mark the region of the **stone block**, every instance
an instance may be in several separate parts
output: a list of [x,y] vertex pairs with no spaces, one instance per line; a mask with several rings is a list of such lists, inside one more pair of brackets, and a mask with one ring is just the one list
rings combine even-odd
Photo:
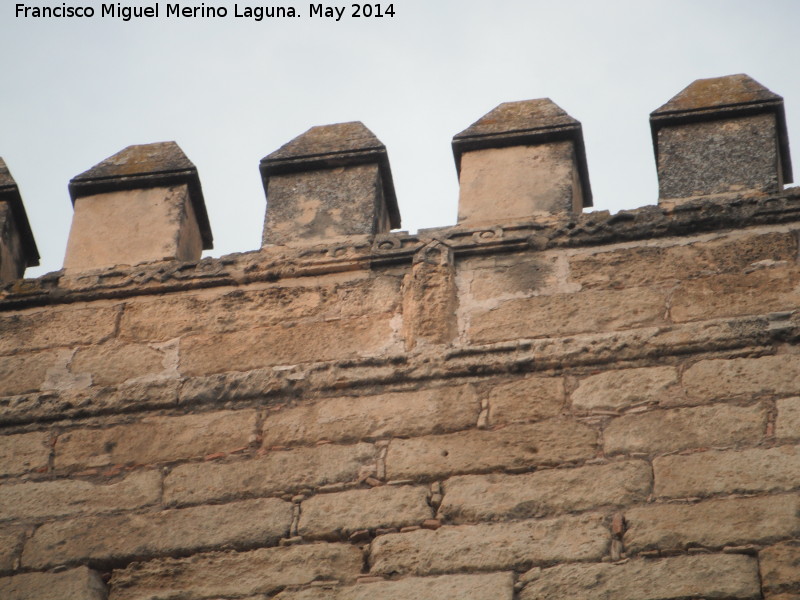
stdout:
[[402,598],[456,600],[512,600],[514,595],[514,580],[513,573],[485,573],[487,574],[449,575],[419,578],[409,577],[394,581],[380,581],[345,587],[317,587],[284,591],[275,596],[275,600],[393,600]]
[[680,322],[741,315],[788,311],[795,309],[800,301],[800,271],[797,267],[777,265],[769,268],[763,268],[744,273],[718,275],[710,277],[682,282],[675,290],[670,300],[670,315],[675,322]]
[[533,565],[561,561],[585,561],[598,560],[606,553],[611,535],[599,516],[587,515],[578,517],[563,517],[554,519],[521,521],[510,523],[446,526],[434,531],[425,529],[404,533],[379,536],[372,543],[370,553],[371,573],[427,575],[463,571],[491,571],[528,568]]
[[109,192],[78,198],[74,201],[74,214],[64,264],[64,269],[82,271],[117,265],[135,265],[146,262],[166,260],[197,261],[202,253],[202,242],[187,185]]
[[459,209],[458,219],[461,224],[472,226],[483,223],[496,223],[530,219],[535,216],[557,213],[580,213],[583,207],[583,196],[575,164],[576,158],[572,142],[562,141],[548,144],[515,146],[502,148],[488,148],[465,153],[461,158]]
[[756,396],[776,394],[795,394],[800,387],[800,362],[797,355],[778,355],[755,358],[746,358],[707,360],[701,360],[686,370],[683,376],[683,384],[689,396],[706,400]]
[[288,324],[217,335],[199,335],[187,337],[182,340],[180,370],[183,375],[203,375],[228,371],[244,371],[272,365],[282,365],[343,359],[380,354],[397,342],[390,313],[357,318],[311,323]]
[[161,491],[161,475],[155,471],[142,471],[132,473],[120,481],[108,484],[95,484],[87,481],[75,480],[63,480],[32,482],[0,486],[0,519],[31,519],[69,515],[101,513],[122,510],[129,510],[157,503],[160,499]]
[[3,159],[0,157],[0,282],[8,282],[23,277],[26,267],[39,265],[39,256],[21,196],[17,185]]
[[490,470],[551,465],[592,458],[597,450],[597,433],[589,427],[568,419],[552,419],[532,424],[516,424],[495,430],[474,430],[442,435],[392,440],[386,458],[387,479],[421,479],[445,477],[453,474],[483,472]]
[[488,265],[482,261],[466,267],[459,259],[460,274],[467,284],[465,288],[469,290],[472,299],[479,302],[499,297],[514,296],[528,296],[564,292],[563,287],[566,282],[566,270],[561,265],[560,254],[548,253],[514,254],[509,257],[498,257],[488,261]]
[[756,600],[761,598],[757,561],[751,556],[727,554],[680,556],[656,560],[638,559],[615,564],[610,563],[561,565],[541,571],[525,587],[520,594],[520,600],[548,600],[556,598],[569,598],[573,600],[594,600],[598,598],[612,598],[616,600],[682,600],[686,598],[698,598],[728,600]]
[[47,467],[51,450],[50,442],[51,434],[44,432],[5,435],[0,436],[0,475],[15,475],[30,471]]
[[647,500],[652,485],[649,465],[642,460],[566,469],[547,469],[528,474],[514,475],[500,474],[457,476],[444,481],[444,498],[437,515],[447,522],[456,523],[509,520],[549,516],[565,512],[573,512],[609,506],[625,506]]
[[97,346],[79,349],[75,354],[70,363],[70,371],[77,375],[87,373],[91,375],[92,384],[104,386],[119,384],[131,379],[157,374],[164,370],[164,353],[152,347],[142,345],[124,344],[105,344]]
[[654,455],[679,450],[706,447],[725,447],[757,443],[763,439],[766,431],[768,406],[761,404],[747,406],[717,405],[649,411],[645,413],[624,415],[611,421],[604,431],[604,446],[606,454],[631,453],[643,453]]
[[63,308],[31,309],[7,314],[0,316],[0,330],[3,334],[0,338],[0,355],[50,348],[66,347],[70,348],[81,345],[92,345],[100,343],[114,334],[119,309],[112,306],[98,306],[90,308],[79,308],[69,305]]
[[55,573],[26,573],[0,579],[0,596],[5,600],[63,600],[67,599],[82,600],[106,600],[106,587],[98,573],[85,567],[79,567],[74,569]]
[[313,488],[327,484],[356,481],[363,467],[376,464],[377,450],[370,444],[359,444],[350,446],[328,445],[311,448],[299,448],[288,451],[272,451],[262,457],[225,463],[197,463],[178,465],[164,480],[164,501],[168,504],[194,504],[203,502],[295,491],[304,488]]
[[289,533],[293,510],[291,503],[275,499],[258,499],[226,504],[205,506],[149,513],[85,517],[46,523],[39,527],[23,549],[22,566],[37,569],[48,568],[64,564],[86,563],[104,565],[223,547],[246,548],[272,544]]
[[693,454],[658,457],[653,462],[655,485],[654,492],[657,497],[676,498],[703,496],[724,493],[729,494],[792,490],[800,486],[800,448],[795,446],[782,446],[769,449],[756,448],[740,451],[711,451]]
[[317,580],[337,580],[346,584],[354,581],[361,572],[363,558],[361,550],[354,546],[342,544],[305,544],[294,546],[260,549],[247,552],[215,552],[178,559],[170,558],[143,563],[134,563],[126,568],[114,571],[111,579],[109,600],[156,600],[181,597],[200,598],[238,597],[254,594],[271,595],[285,587],[307,584]]
[[382,486],[369,489],[359,489],[339,493],[319,494],[302,502],[298,533],[305,538],[336,539],[358,530],[418,525],[433,515],[427,503],[428,488],[424,487],[398,486]]
[[473,343],[485,343],[522,338],[549,337],[582,333],[594,333],[663,324],[666,307],[666,293],[652,287],[621,290],[591,290],[577,293],[536,296],[529,298],[508,300],[489,310],[474,309],[469,316],[468,336]]
[[453,148],[460,185],[458,223],[470,226],[483,223],[496,223],[529,219],[535,216],[556,213],[580,213],[583,207],[592,205],[592,200],[580,123],[571,117],[548,98],[501,104],[454,138]]
[[777,408],[777,413],[775,431],[776,437],[780,439],[795,438],[800,438],[800,397],[780,399],[776,402]]
[[147,297],[127,299],[120,323],[120,338],[135,342],[155,342],[166,341],[192,333],[223,333],[282,324],[296,320],[315,318],[322,320],[368,315],[379,307],[382,312],[399,310],[401,277],[387,274],[376,275],[362,270],[350,273],[331,274],[310,280],[283,280],[274,284],[258,284],[232,290],[228,288],[201,290],[152,298]]
[[791,182],[792,175],[783,103],[782,99],[745,74],[695,81],[664,105],[652,113],[650,119],[659,178],[659,201],[747,191],[776,192],[781,190],[785,182]]
[[8,396],[19,395],[38,391],[45,387],[48,371],[55,366],[59,359],[58,352],[36,352],[5,356],[0,356],[0,396]]
[[714,549],[758,543],[768,543],[774,540],[797,536],[800,531],[799,503],[797,495],[779,495],[775,496],[710,500],[694,504],[657,504],[630,509],[624,513],[628,527],[624,540],[626,550],[630,553],[652,550],[671,552],[699,546]]
[[0,530],[0,573],[9,573],[17,567],[17,560],[22,550],[23,542],[26,537],[26,532],[25,528],[13,526],[5,525]]
[[681,393],[677,371],[674,367],[651,367],[608,371],[583,379],[571,396],[572,409],[581,412],[604,411],[621,411],[643,404],[655,404],[668,403]]
[[529,377],[492,386],[488,396],[489,409],[488,413],[489,425],[505,424],[521,421],[537,421],[558,416],[564,407],[564,384],[562,379],[558,377]]
[[78,429],[69,431],[60,435],[55,446],[55,465],[56,469],[89,467],[113,464],[146,464],[198,457],[217,452],[227,452],[247,446],[251,442],[256,431],[256,411],[252,410],[224,411],[172,417],[146,417],[137,423],[94,429]]
[[75,211],[70,232],[64,266],[68,269],[83,270],[123,264],[135,265],[142,262],[162,260],[194,261],[199,259],[203,249],[212,249],[212,236],[197,170],[174,141],[128,147],[72,179],[69,188]]
[[770,598],[779,593],[794,593],[800,595],[800,545],[795,541],[777,544],[761,550],[758,555],[763,588]]
[[260,168],[268,201],[262,245],[313,241],[347,235],[384,233],[401,225],[386,148],[360,121],[311,128],[262,160]]
[[476,423],[481,408],[472,385],[464,385],[422,389],[418,391],[390,393],[355,397],[343,397],[324,399],[312,404],[302,404],[270,412],[264,422],[262,434],[264,446],[312,443],[320,440],[347,441],[382,438],[392,436],[413,436],[468,428]]
[[740,272],[764,262],[793,261],[797,254],[797,242],[792,232],[754,231],[745,229],[709,239],[701,238],[689,239],[687,244],[682,238],[659,241],[648,240],[644,245],[605,248],[601,247],[579,252],[569,257],[570,279],[584,288],[621,288],[645,286],[667,281],[695,279],[721,273]]

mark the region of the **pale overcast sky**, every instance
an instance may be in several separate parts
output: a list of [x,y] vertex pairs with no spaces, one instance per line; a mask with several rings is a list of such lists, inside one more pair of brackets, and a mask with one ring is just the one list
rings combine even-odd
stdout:
[[[27,270],[29,278],[61,267],[72,214],[67,188],[68,180],[128,145],[175,139],[198,168],[215,239],[214,256],[259,248],[266,203],[258,169],[259,160],[311,126],[355,120],[363,121],[388,148],[404,230],[455,224],[458,188],[450,144],[452,137],[501,102],[548,96],[583,124],[595,209],[616,211],[656,203],[657,183],[647,115],[695,79],[745,72],[785,98],[790,141],[795,143],[794,172],[800,172],[800,83],[797,35],[800,0],[703,0],[681,1],[400,0],[393,3],[395,17],[330,20],[308,17],[309,3],[282,4],[298,8],[301,18],[252,20],[233,16],[235,2],[209,0],[204,5],[228,7],[228,18],[164,18],[167,2],[160,2],[161,19],[17,19],[14,1],[4,1],[0,10],[0,53],[4,60],[0,118],[0,150],[20,188],[42,259],[42,267]],[[101,1],[75,0],[66,6],[92,6],[100,13]],[[40,0],[28,6],[62,6],[62,1]],[[153,2],[121,2],[127,6],[153,6]],[[241,1],[239,7],[263,5]]]

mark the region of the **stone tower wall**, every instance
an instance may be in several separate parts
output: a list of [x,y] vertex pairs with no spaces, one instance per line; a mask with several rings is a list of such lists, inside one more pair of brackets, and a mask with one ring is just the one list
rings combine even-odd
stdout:
[[[12,600],[250,600],[573,599],[658,600],[695,598],[791,600],[800,596],[800,192],[773,183],[792,174],[772,160],[779,176],[746,175],[762,188],[743,188],[735,181],[723,195],[716,173],[713,191],[620,213],[577,212],[575,198],[591,204],[581,143],[561,111],[547,136],[522,139],[523,148],[554,144],[560,151],[524,151],[568,162],[545,167],[566,176],[562,185],[545,176],[548,200],[538,205],[542,174],[532,178],[533,193],[509,192],[513,209],[491,222],[471,222],[409,234],[384,231],[396,211],[386,157],[358,127],[300,137],[261,163],[268,195],[271,177],[292,203],[290,177],[305,192],[298,205],[308,211],[319,179],[352,182],[349,194],[322,194],[323,199],[377,206],[374,232],[330,235],[310,226],[295,242],[264,246],[260,251],[188,262],[173,259],[129,265],[70,268],[36,279],[10,279],[0,296],[0,597]],[[510,153],[494,152],[479,122],[453,143],[461,173],[490,153],[493,177]],[[159,178],[165,202],[180,197],[170,221],[181,232],[183,215],[198,213],[198,185]],[[311,141],[334,157],[308,165]],[[360,163],[345,163],[327,145],[336,142]],[[520,106],[501,112],[517,133]],[[142,196],[124,186],[96,193]],[[476,186],[461,203],[478,202]],[[717,118],[733,136],[742,131]],[[670,132],[670,153],[681,134]]]

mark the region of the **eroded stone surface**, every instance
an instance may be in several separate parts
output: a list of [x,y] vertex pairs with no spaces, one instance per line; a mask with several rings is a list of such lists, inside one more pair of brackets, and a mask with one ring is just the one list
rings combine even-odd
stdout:
[[719,548],[765,542],[796,535],[800,532],[800,522],[798,498],[794,494],[762,497],[710,500],[695,504],[660,504],[634,508],[624,512],[628,527],[624,539],[626,549],[632,553],[655,549],[664,551],[681,550],[694,546]]
[[653,462],[655,482],[654,494],[661,497],[695,497],[723,493],[740,493],[774,491],[787,491],[800,487],[800,448],[793,446],[781,446],[769,449],[751,449],[738,452],[730,451],[725,452],[711,451],[685,455],[675,455],[656,458]]
[[85,567],[79,567],[74,569],[55,573],[26,573],[0,579],[0,596],[6,600],[63,600],[67,598],[85,600],[106,600],[106,587],[97,573]]
[[347,441],[378,438],[395,435],[409,436],[463,429],[475,424],[480,410],[480,404],[471,385],[433,388],[410,392],[324,399],[314,403],[306,403],[270,412],[264,422],[262,433],[264,446],[312,443],[321,440]]
[[594,410],[619,411],[641,404],[657,404],[680,395],[677,370],[673,367],[654,367],[611,371],[588,377],[581,381],[578,387],[571,395],[571,403],[574,410],[589,412]]
[[261,549],[248,552],[218,552],[196,555],[183,559],[166,559],[143,563],[135,563],[123,570],[115,570],[110,583],[111,590],[109,600],[156,600],[186,596],[203,599],[224,596],[255,594],[272,594],[286,586],[307,584],[315,580],[336,580],[346,583],[354,581],[361,571],[363,560],[361,551],[355,546],[340,544],[312,544],[307,545]]
[[236,547],[249,547],[270,544],[287,535],[292,518],[292,504],[276,499],[257,499],[228,504],[205,506],[151,513],[87,517],[46,523],[39,528],[25,546],[22,557],[22,565],[39,569],[80,562],[101,563],[117,562],[227,546]]
[[132,473],[120,481],[105,485],[76,480],[64,480],[32,482],[0,486],[0,519],[22,519],[108,512],[116,510],[129,510],[153,504],[159,501],[161,493],[161,475],[155,471],[143,471]]
[[490,573],[467,575],[449,575],[419,578],[409,577],[395,581],[373,582],[347,587],[319,587],[280,592],[274,600],[395,600],[399,598],[478,600],[512,600],[514,591],[514,579],[512,573]]
[[651,485],[650,467],[643,460],[569,469],[549,469],[521,475],[494,474],[452,477],[444,482],[444,499],[438,515],[448,522],[459,523],[505,520],[546,516],[562,512],[570,512],[606,506],[624,506],[647,499]]
[[70,468],[132,463],[145,464],[195,457],[213,453],[231,451],[248,446],[255,432],[256,411],[251,410],[224,411],[172,417],[146,417],[137,423],[99,429],[78,429],[60,435],[55,446],[55,468]]
[[34,432],[32,433],[16,434],[0,436],[0,473],[7,475],[13,475],[47,467],[51,450],[50,441],[51,435],[44,432]]
[[749,406],[719,405],[651,411],[646,413],[626,415],[613,420],[604,431],[604,446],[607,453],[628,453],[632,452],[657,454],[669,451],[712,446],[723,447],[756,443],[762,439],[766,430],[768,406],[761,404],[756,404]]
[[357,530],[418,525],[433,515],[427,503],[428,490],[424,487],[396,486],[383,486],[370,489],[355,490],[338,493],[316,495],[302,502],[298,533],[304,537],[334,539]]
[[327,445],[313,448],[300,448],[289,451],[272,451],[262,457],[225,463],[196,463],[177,466],[164,480],[164,501],[168,504],[194,504],[202,502],[269,494],[342,482],[356,482],[363,468],[376,464],[377,450],[370,444],[358,444],[350,446]]
[[371,572],[379,574],[393,573],[423,575],[472,570],[484,571],[526,568],[534,564],[556,561],[578,561],[597,560],[606,553],[611,535],[598,516],[588,515],[580,517],[565,517],[554,519],[521,521],[513,523],[484,524],[443,527],[434,531],[422,529],[406,533],[379,536],[372,542],[370,554]]
[[760,590],[757,561],[753,557],[738,555],[700,555],[696,556],[682,556],[657,560],[639,559],[619,564],[606,563],[562,565],[525,576],[533,579],[520,593],[520,600],[549,600],[555,598],[569,598],[573,600],[594,600],[598,598],[612,598],[616,600],[665,600],[698,597],[713,599],[760,599]]
[[438,477],[461,473],[473,473],[492,469],[546,465],[591,458],[595,455],[597,434],[589,427],[571,420],[558,418],[531,424],[516,424],[492,431],[475,430],[443,435],[392,440],[386,459],[387,478],[392,479]]
[[557,416],[564,407],[564,386],[561,378],[529,377],[493,386],[488,397],[489,404],[488,419],[490,425],[506,424],[518,421],[536,421]]

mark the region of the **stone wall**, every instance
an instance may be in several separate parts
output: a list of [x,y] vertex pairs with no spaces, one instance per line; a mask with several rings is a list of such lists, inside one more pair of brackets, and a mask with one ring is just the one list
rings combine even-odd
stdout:
[[[326,237],[264,247],[259,251],[191,262],[171,260],[58,271],[39,279],[9,281],[0,298],[0,597],[8,599],[193,600],[407,599],[522,600],[563,598],[657,600],[697,598],[790,600],[800,598],[800,195],[796,189],[738,189],[720,197],[716,179],[714,193],[618,213],[573,211],[573,189],[555,212],[423,231],[413,235],[384,231],[392,206],[377,206],[374,232]],[[381,155],[368,178],[391,182]],[[313,164],[338,178],[347,165]],[[486,153],[486,139],[456,151]],[[371,207],[374,197],[351,198]]]

